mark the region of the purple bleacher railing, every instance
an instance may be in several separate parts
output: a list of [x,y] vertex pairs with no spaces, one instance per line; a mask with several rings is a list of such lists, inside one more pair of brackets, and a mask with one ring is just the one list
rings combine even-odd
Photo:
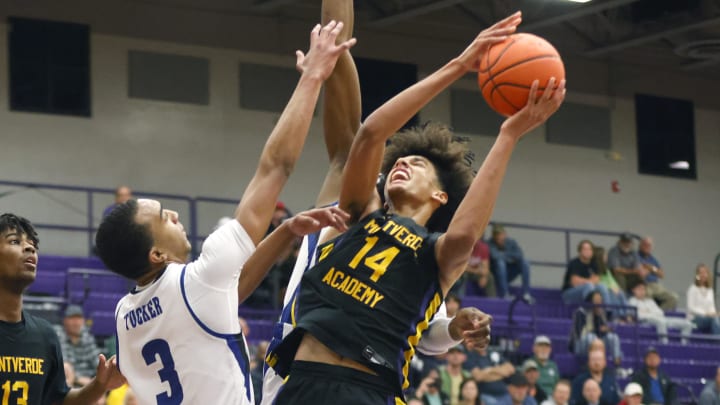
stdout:
[[[549,226],[534,225],[500,221],[493,221],[489,224],[496,225],[494,224],[502,225],[505,227],[543,231],[550,232],[559,232],[564,234],[566,262],[536,261],[531,260],[530,264],[552,267],[565,267],[568,261],[573,258],[573,253],[571,243],[571,235],[576,234],[608,236],[616,236],[620,234],[620,232],[614,231],[602,231],[578,228],[568,228]],[[638,235],[632,233],[632,236],[639,239]]]
[[[57,190],[82,193],[86,193],[86,202],[85,209],[87,224],[84,226],[40,223],[34,222],[34,226],[39,229],[47,229],[74,232],[83,232],[87,233],[88,246],[88,256],[92,255],[94,244],[94,236],[97,229],[95,225],[93,198],[95,194],[114,194],[116,189],[106,188],[60,185],[54,184],[0,180],[0,185],[4,186],[17,187],[28,189],[40,189]],[[188,205],[190,222],[190,228],[189,239],[196,240],[197,238],[196,209],[193,198],[183,195],[149,192],[134,190],[134,196],[150,198],[178,200],[186,202]],[[196,256],[195,244],[193,244],[192,256]]]

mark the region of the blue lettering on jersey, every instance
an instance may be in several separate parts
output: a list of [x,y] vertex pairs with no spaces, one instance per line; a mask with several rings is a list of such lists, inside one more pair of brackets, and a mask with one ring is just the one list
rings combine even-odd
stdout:
[[126,326],[126,330],[139,326],[162,314],[163,312],[159,299],[156,297],[152,297],[147,304],[142,305],[127,312],[124,316]]

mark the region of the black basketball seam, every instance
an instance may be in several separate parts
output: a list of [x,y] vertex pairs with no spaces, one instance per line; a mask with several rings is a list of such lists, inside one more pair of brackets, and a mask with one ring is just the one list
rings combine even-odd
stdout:
[[489,73],[488,75],[489,77],[481,87],[480,90],[482,91],[484,87],[487,83],[492,81],[494,85],[494,77],[509,70],[510,69],[531,61],[548,58],[556,58],[561,59],[556,55],[546,54],[544,55],[540,55],[527,59],[522,60],[506,67],[503,69],[493,74]]
[[[507,99],[502,92],[498,91],[498,93],[503,100],[516,110],[516,111],[521,109],[521,107],[518,107]],[[490,99],[493,100],[493,93],[497,90],[498,90],[497,86],[493,86],[493,88],[490,94]]]
[[[516,39],[512,39],[505,47],[505,48],[501,50],[493,64],[490,63],[490,55],[489,48],[485,53],[487,56],[487,65],[488,65],[486,70],[479,70],[480,73],[482,73],[490,72],[491,68],[495,66],[499,61],[507,50],[508,49],[516,42]],[[491,75],[488,73],[489,77]]]

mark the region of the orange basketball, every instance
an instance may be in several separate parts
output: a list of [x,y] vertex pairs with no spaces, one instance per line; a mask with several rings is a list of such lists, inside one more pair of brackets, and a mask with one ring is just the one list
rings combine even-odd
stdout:
[[492,109],[504,116],[510,116],[525,106],[527,102],[531,85],[534,80],[539,80],[539,90],[543,90],[551,77],[556,77],[556,86],[566,77],[563,63],[557,50],[546,40],[535,35],[524,33],[519,33],[511,36],[507,40],[492,46],[483,56],[480,62],[478,74],[478,84],[486,101]]

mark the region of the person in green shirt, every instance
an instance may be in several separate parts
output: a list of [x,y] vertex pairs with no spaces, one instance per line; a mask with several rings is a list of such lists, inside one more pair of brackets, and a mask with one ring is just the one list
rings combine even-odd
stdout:
[[546,393],[553,392],[555,384],[559,381],[560,377],[559,371],[557,365],[550,357],[552,351],[551,340],[546,335],[539,335],[534,339],[533,352],[534,354],[532,358],[537,364],[540,375],[537,384]]

